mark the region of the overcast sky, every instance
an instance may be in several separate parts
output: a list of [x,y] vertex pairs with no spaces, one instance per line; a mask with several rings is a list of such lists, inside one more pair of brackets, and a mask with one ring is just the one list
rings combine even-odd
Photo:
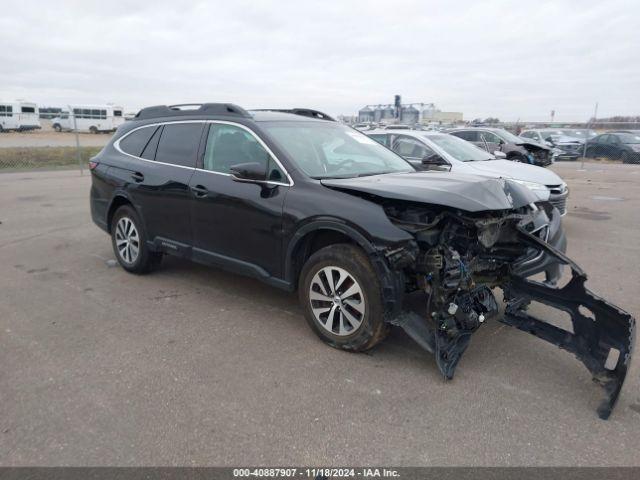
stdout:
[[599,116],[640,114],[640,0],[523,1],[331,1],[168,1],[3,1],[0,7],[0,99],[22,98],[49,105],[116,102],[130,112],[147,105],[208,101],[232,102],[248,108],[307,106],[335,114],[353,114],[365,104],[392,102],[394,93],[401,94],[404,102],[433,102],[443,111],[462,111],[466,120],[494,115],[503,120],[547,120],[553,108],[558,120],[587,120],[593,113],[595,101],[599,102]]

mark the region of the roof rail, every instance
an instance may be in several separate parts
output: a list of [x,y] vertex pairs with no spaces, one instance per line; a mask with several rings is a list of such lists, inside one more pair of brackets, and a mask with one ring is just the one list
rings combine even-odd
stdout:
[[276,112],[289,113],[297,115],[309,117],[323,120],[332,121],[336,121],[335,119],[323,112],[316,110],[305,108],[294,108],[290,109],[256,109],[252,111],[272,111]]
[[[166,117],[203,115],[218,115],[242,117],[247,118],[251,118],[250,114],[241,107],[231,103],[200,103],[196,104],[161,105],[143,108],[134,117],[138,120]],[[192,108],[184,108],[186,107],[194,107]]]

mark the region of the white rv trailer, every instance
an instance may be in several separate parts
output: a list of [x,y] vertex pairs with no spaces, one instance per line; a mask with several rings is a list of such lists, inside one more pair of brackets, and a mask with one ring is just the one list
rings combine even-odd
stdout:
[[78,131],[95,133],[115,131],[125,120],[123,114],[123,108],[109,104],[102,105],[69,105],[70,110],[65,110],[58,116],[52,119],[52,126],[57,131],[70,131],[77,127]]
[[6,131],[11,130],[20,131],[40,129],[39,112],[38,107],[35,103],[22,101],[16,101],[14,102],[0,102],[0,131]]

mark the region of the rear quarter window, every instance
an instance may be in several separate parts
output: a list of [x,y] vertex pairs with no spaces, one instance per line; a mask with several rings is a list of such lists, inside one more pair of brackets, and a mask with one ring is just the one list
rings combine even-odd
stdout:
[[388,147],[389,145],[388,141],[388,137],[387,135],[379,134],[371,134],[373,135],[369,135],[372,139],[381,144]]
[[141,128],[132,132],[121,140],[119,144],[121,150],[133,156],[140,157],[145,147],[155,132],[160,127],[152,126]]

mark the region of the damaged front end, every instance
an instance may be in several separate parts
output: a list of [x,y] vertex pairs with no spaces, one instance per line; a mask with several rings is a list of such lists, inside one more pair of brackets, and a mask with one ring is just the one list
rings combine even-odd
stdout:
[[[595,295],[585,287],[586,275],[575,263],[564,255],[564,235],[558,240],[557,231],[553,233],[551,214],[531,204],[515,209],[472,213],[411,202],[390,200],[383,203],[387,217],[398,227],[412,234],[416,244],[402,252],[389,252],[389,262],[405,281],[405,291],[424,291],[427,295],[426,317],[405,310],[393,316],[390,322],[402,328],[425,349],[434,353],[438,367],[446,379],[451,379],[473,333],[490,317],[499,315],[499,307],[491,289],[501,287],[506,305],[504,315],[498,320],[538,337],[574,354],[590,371],[594,380],[604,388],[605,397],[598,409],[599,418],[608,418],[621,390],[630,361],[633,346],[635,321],[629,314]],[[527,308],[533,300],[570,314],[573,332],[562,329],[529,313]],[[556,287],[560,274],[560,264],[571,269],[571,280],[563,287]],[[546,272],[546,281],[535,280],[530,277]],[[406,258],[410,250],[411,262]],[[403,259],[396,262],[392,256]]]

